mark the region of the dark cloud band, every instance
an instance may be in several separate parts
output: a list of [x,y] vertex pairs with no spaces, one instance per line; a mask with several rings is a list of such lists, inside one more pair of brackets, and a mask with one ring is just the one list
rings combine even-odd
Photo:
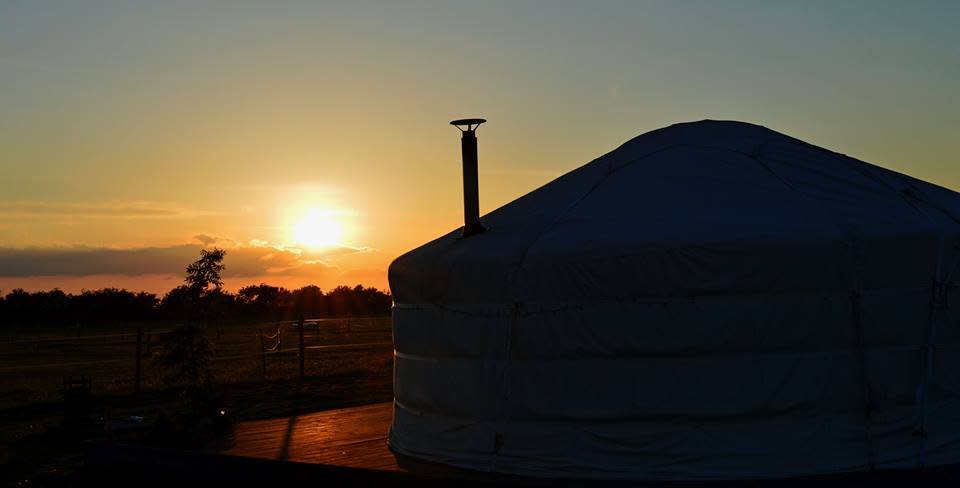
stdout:
[[[89,247],[47,248],[0,248],[0,277],[23,277],[32,276],[114,274],[134,276],[148,274],[182,274],[186,265],[198,258],[202,246],[193,243],[163,247],[120,249]],[[281,273],[291,275],[322,273],[332,267],[317,256],[306,257],[292,250],[269,247],[248,246],[227,248],[225,277],[261,276],[268,274]]]

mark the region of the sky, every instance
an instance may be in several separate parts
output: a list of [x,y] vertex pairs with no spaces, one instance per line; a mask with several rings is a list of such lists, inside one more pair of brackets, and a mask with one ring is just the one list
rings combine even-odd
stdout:
[[464,116],[489,119],[479,130],[481,213],[488,212],[611,150],[639,134],[680,121],[730,119],[756,123],[824,147],[956,190],[960,189],[960,2],[583,1],[162,1],[0,1],[0,290],[61,288],[68,291],[113,286],[161,293],[180,283],[183,269],[205,245],[227,248],[225,280],[229,289],[261,281],[284,286],[358,284],[387,288],[386,268],[394,257],[462,225],[459,132],[447,122]]

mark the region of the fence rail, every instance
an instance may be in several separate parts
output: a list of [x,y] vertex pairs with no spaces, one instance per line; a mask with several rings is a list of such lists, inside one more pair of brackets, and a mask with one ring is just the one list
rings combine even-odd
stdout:
[[[306,375],[346,368],[365,368],[365,359],[374,358],[382,363],[391,354],[392,340],[389,317],[365,316],[364,317],[316,318],[293,321],[274,321],[257,324],[224,325],[217,334],[211,326],[209,337],[215,351],[210,360],[216,374],[241,381],[257,376],[261,378],[291,378],[295,376],[302,380]],[[151,360],[173,328],[166,326],[127,331],[71,337],[61,332],[51,337],[21,338],[0,342],[0,406],[8,404],[2,397],[38,388],[33,383],[46,381],[51,384],[60,384],[65,376],[83,373],[93,376],[96,384],[117,392],[139,392],[146,386],[158,384],[160,373]],[[297,357],[294,363],[285,358]]]

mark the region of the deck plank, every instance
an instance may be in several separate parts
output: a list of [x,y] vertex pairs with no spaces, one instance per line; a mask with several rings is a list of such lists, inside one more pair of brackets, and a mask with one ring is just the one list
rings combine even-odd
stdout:
[[282,418],[242,422],[235,426],[230,446],[220,452],[227,455],[262,459],[283,460],[385,471],[443,474],[461,470],[438,464],[418,461],[406,458],[399,462],[397,456],[387,447],[387,436],[393,413],[392,404],[388,402],[356,407],[338,409]]

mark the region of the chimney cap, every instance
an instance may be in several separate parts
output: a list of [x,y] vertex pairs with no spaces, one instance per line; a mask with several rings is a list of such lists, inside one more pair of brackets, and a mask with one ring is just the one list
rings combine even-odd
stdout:
[[[478,126],[487,121],[482,118],[467,118],[465,119],[459,119],[451,121],[450,124],[455,126],[462,131],[474,131]],[[465,130],[462,126],[468,126]]]

